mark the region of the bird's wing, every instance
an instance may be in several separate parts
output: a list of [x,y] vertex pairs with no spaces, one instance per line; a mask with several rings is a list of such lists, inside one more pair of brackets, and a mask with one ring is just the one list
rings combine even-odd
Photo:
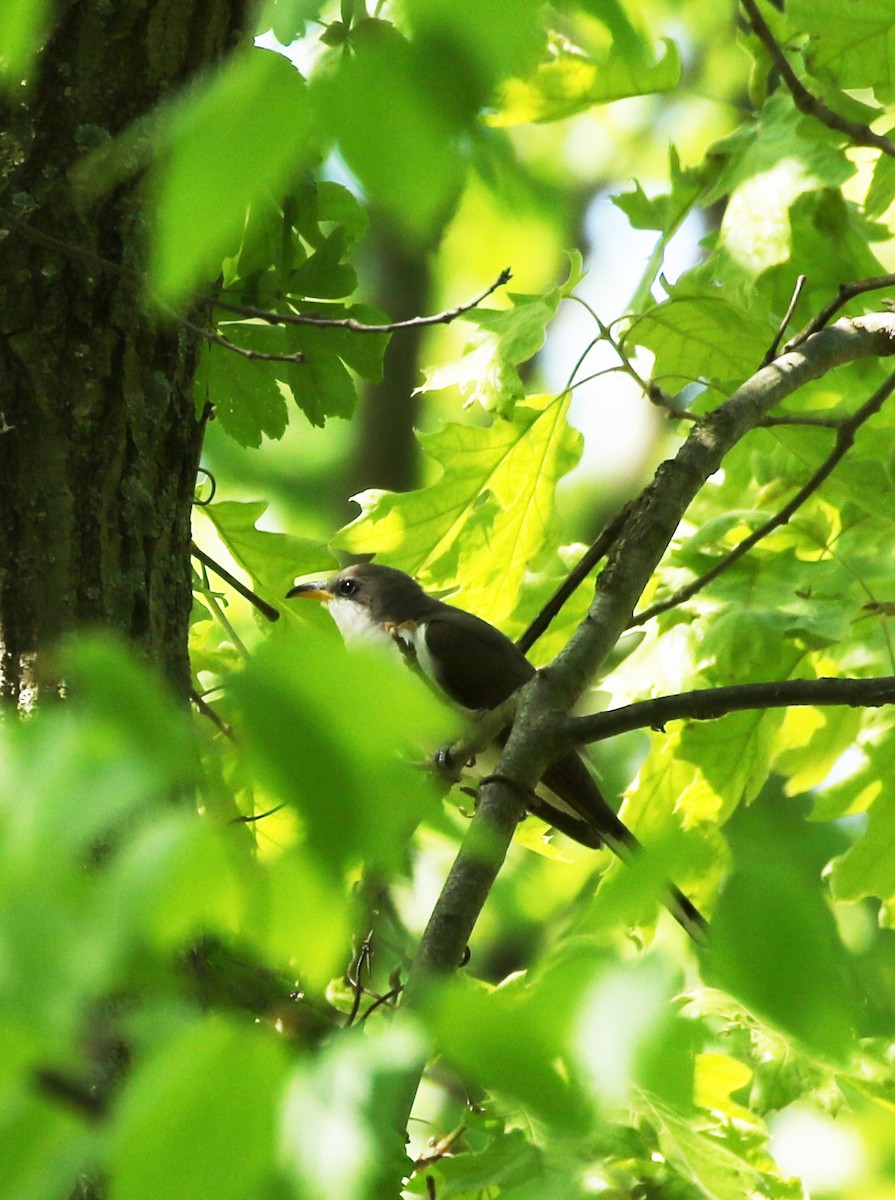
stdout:
[[511,640],[493,626],[469,613],[443,605],[446,611],[433,613],[425,623],[425,638],[437,683],[455,703],[472,710],[494,708],[505,700],[534,674],[534,668]]

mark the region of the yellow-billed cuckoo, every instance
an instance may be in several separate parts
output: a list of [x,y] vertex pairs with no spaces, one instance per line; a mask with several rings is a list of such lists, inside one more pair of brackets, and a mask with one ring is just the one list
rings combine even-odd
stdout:
[[[328,580],[299,583],[286,596],[316,599],[326,604],[346,643],[403,643],[426,675],[458,706],[471,713],[496,707],[533,676],[536,670],[509,638],[481,618],[429,596],[410,575],[372,562],[349,566]],[[546,769],[541,781],[543,795],[532,793],[525,802],[530,812],[584,845],[595,848],[605,844],[623,859],[640,849],[638,841],[607,804],[579,752],[568,752]],[[707,924],[692,902],[671,884],[664,899],[670,912],[697,941],[705,941]]]

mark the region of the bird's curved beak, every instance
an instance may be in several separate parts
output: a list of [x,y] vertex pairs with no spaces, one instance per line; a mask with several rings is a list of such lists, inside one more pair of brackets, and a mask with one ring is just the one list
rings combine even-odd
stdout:
[[304,598],[316,600],[325,603],[331,602],[334,598],[334,593],[330,590],[327,582],[317,580],[296,585],[287,592],[285,598]]

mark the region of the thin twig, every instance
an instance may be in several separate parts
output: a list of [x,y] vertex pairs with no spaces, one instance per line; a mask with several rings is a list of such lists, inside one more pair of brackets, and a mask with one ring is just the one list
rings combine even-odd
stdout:
[[709,720],[740,711],[802,706],[833,707],[877,707],[895,703],[895,676],[868,679],[843,678],[773,681],[704,689],[657,698],[628,705],[607,712],[567,719],[566,732],[571,744],[582,745],[644,728],[663,730],[668,722],[675,720]]
[[346,972],[346,978],[353,991],[353,1000],[351,1009],[345,1021],[345,1028],[349,1027],[353,1024],[357,1017],[365,990],[362,980],[362,974],[365,966],[369,967],[372,960],[372,943],[373,933],[371,929],[365,937],[359,950],[353,967]]
[[[633,380],[650,402],[668,411],[676,418],[682,415],[668,395],[653,381],[644,379],[633,365],[630,359],[612,333],[611,326],[605,324],[590,304],[576,294],[570,298],[580,304],[589,314],[597,325],[600,333],[600,339],[606,342],[615,353],[619,360],[619,368]],[[615,320],[613,324],[626,319],[623,315]]]
[[279,620],[280,612],[274,607],[260,597],[227,570],[208,555],[193,542],[191,546],[191,554],[231,586],[241,595],[256,607],[266,618],[272,622]]
[[552,595],[516,642],[517,647],[524,653],[540,638],[577,588],[587,577],[607,552],[622,531],[630,506],[626,504],[615,518],[607,525]]
[[189,332],[213,345],[217,345],[248,360],[291,363],[296,364],[305,362],[305,355],[299,351],[289,354],[285,354],[259,351],[238,345],[222,335],[197,325],[163,304],[163,307],[170,317]]
[[804,274],[800,274],[797,278],[790,301],[782,319],[779,324],[774,337],[762,361],[762,366],[768,365],[776,357],[785,332],[790,323],[808,277]]
[[232,819],[231,823],[244,823],[249,824],[259,822],[283,810],[286,806],[283,802],[261,813],[255,814],[242,814]]
[[372,1013],[378,1008],[394,1000],[402,994],[405,985],[401,984],[394,987],[374,1000],[363,1013],[360,1018],[359,1023],[363,1024]]
[[[377,325],[361,323],[352,318],[336,319],[293,313],[279,313],[254,306],[242,305],[213,296],[199,297],[197,302],[205,302],[243,317],[258,319],[272,325],[290,324],[343,329],[362,334],[383,333],[450,323],[475,308],[500,287],[506,285],[512,277],[512,270],[506,267],[492,283],[469,301],[432,315]],[[149,290],[147,279],[140,273],[90,251],[50,235],[0,210],[0,220],[8,229],[16,232],[34,243],[53,249],[103,270],[109,271],[140,285],[169,317],[193,334],[247,358],[267,361],[300,362],[304,359],[300,354],[286,355],[269,354],[240,347],[227,339],[203,329],[179,314]]]
[[787,352],[796,348],[806,341],[810,336],[826,326],[834,315],[838,312],[852,299],[867,292],[895,287],[895,274],[888,274],[839,285],[837,296],[818,312],[814,318],[785,345],[784,350]]
[[328,318],[296,313],[282,313],[253,306],[239,304],[214,297],[212,303],[218,308],[249,318],[261,320],[271,325],[290,324],[326,328],[343,329],[362,334],[383,334],[397,331],[450,323],[475,308],[500,287],[509,282],[512,274],[510,268],[505,268],[494,282],[469,301],[433,315],[415,317],[400,321],[381,324],[366,324],[351,318]]
[[852,445],[858,428],[877,412],[895,388],[894,372],[851,417],[842,420],[838,427],[835,443],[831,452],[806,483],[785,506],[745,538],[728,554],[711,568],[664,600],[634,615],[629,622],[628,628],[642,625],[662,613],[685,602],[729,568],[759,542],[788,521],[796,511],[825,481]]
[[230,726],[225,722],[196,690],[191,688],[190,691],[190,699],[202,715],[208,718],[219,730],[223,734],[230,740],[234,740],[234,735]]
[[801,112],[814,117],[830,128],[845,135],[855,145],[868,146],[877,149],[890,156],[895,158],[895,141],[876,133],[867,125],[853,121],[837,113],[807,89],[796,74],[762,15],[755,0],[741,0],[755,34],[763,44],[792,96],[795,105]]

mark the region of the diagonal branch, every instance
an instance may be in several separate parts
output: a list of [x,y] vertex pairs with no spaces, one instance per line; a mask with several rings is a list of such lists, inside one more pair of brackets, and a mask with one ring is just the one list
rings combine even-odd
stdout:
[[787,522],[804,502],[817,491],[852,446],[858,428],[877,412],[895,389],[895,372],[875,392],[851,417],[840,421],[833,450],[805,484],[786,505],[739,543],[734,549],[711,568],[668,597],[632,617],[628,627],[640,626],[662,613],[680,605],[704,588],[742,557],[760,541]]
[[796,74],[761,13],[756,0],[740,0],[755,34],[763,44],[789,91],[797,108],[803,113],[814,117],[830,128],[845,135],[855,145],[868,146],[877,149],[890,156],[895,157],[895,143],[889,138],[876,133],[867,125],[853,121],[837,113],[807,89]]
[[888,274],[839,285],[836,297],[820,310],[812,320],[787,343],[785,349],[788,351],[796,348],[814,333],[825,327],[833,316],[839,311],[852,299],[867,292],[895,287],[895,274]]
[[564,714],[591,679],[624,630],[636,604],[691,501],[731,448],[772,408],[803,385],[846,362],[895,354],[895,317],[884,312],[841,322],[812,336],[800,349],[784,355],[746,381],[726,402],[695,423],[677,456],[661,465],[653,481],[632,504],[623,531],[613,545],[590,611],[563,652],[520,691],[519,711],[495,777],[481,789],[476,813],[424,933],[417,961],[408,980],[408,1001],[413,1006],[431,975],[451,971],[460,963],[463,950],[507,852],[522,806],[520,791],[533,788],[562,741]]
[[606,554],[622,530],[629,510],[629,505],[625,505],[617,515],[601,532],[522,634],[517,640],[517,646],[525,654],[543,634],[570,597]]
[[777,681],[704,689],[661,697],[624,706],[605,712],[568,720],[566,727],[570,745],[582,745],[643,728],[663,729],[668,722],[675,720],[710,720],[738,711],[799,706],[820,706],[878,707],[895,703],[895,675],[868,679],[850,678],[829,678]]
[[200,548],[194,541],[191,545],[191,554],[232,587],[255,607],[271,622],[279,620],[280,612],[256,593]]

